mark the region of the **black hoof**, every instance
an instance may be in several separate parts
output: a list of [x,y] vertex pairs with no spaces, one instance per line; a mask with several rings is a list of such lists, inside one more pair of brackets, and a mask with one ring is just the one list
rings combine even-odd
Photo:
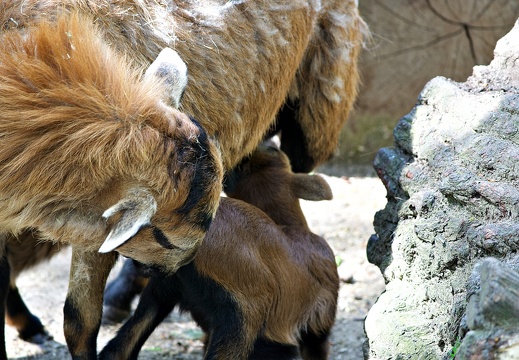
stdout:
[[53,336],[47,332],[44,328],[41,328],[37,333],[31,332],[31,334],[28,334],[20,333],[19,336],[22,340],[32,343],[37,344],[42,344],[46,342],[47,341],[53,340]]

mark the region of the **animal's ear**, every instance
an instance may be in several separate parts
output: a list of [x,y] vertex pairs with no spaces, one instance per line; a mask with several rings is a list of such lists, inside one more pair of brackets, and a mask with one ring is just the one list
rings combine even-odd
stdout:
[[317,175],[299,174],[294,174],[292,181],[292,188],[296,196],[301,199],[313,201],[327,200],[331,200],[333,197],[332,191],[329,185],[322,177]]
[[164,48],[159,54],[155,60],[146,71],[145,77],[153,76],[162,79],[166,86],[167,92],[164,99],[168,104],[178,108],[180,103],[180,101],[188,81],[187,66],[175,50],[168,48]]
[[103,213],[103,218],[108,219],[116,214],[120,214],[119,218],[117,219],[104,242],[98,251],[101,253],[106,253],[112,251],[123,244],[138,232],[141,227],[150,224],[151,217],[155,214],[157,206],[156,200],[148,190],[141,188],[135,188],[128,191],[126,197],[122,199]]

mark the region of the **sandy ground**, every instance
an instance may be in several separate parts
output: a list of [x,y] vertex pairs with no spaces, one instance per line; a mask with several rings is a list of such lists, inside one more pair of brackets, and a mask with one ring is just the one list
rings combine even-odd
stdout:
[[[325,176],[335,193],[332,201],[312,202],[303,201],[302,205],[311,229],[328,240],[337,257],[342,260],[339,270],[342,279],[341,284],[338,314],[332,337],[332,349],[330,360],[359,360],[363,358],[362,348],[365,338],[363,327],[366,313],[384,289],[384,283],[378,268],[367,262],[365,251],[367,240],[374,231],[372,224],[374,213],[385,206],[385,189],[378,178],[344,178]],[[62,327],[63,321],[62,309],[67,287],[70,251],[63,251],[50,261],[22,274],[18,281],[19,288],[30,309],[40,318],[54,338],[41,345],[32,344],[20,340],[12,328],[7,327],[6,332],[7,351],[9,359],[35,359],[50,360],[70,358],[65,343]],[[189,317],[173,312],[147,341],[138,359],[202,359],[201,331]],[[101,330],[98,342],[99,350],[117,331],[117,326],[104,326]]]

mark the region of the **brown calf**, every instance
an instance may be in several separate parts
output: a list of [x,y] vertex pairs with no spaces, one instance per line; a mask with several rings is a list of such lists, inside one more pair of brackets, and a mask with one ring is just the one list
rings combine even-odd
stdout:
[[315,175],[293,174],[287,157],[277,147],[265,145],[239,166],[228,198],[222,198],[217,214],[193,262],[180,268],[174,275],[163,277],[152,276],[141,296],[139,304],[134,314],[100,354],[100,359],[136,359],[140,349],[153,330],[177,304],[182,310],[189,311],[207,335],[205,359],[295,359],[300,354],[305,359],[326,359],[328,355],[328,337],[335,318],[339,281],[333,253],[325,240],[310,231],[299,204],[299,198],[317,201],[331,198],[331,190],[323,179]]

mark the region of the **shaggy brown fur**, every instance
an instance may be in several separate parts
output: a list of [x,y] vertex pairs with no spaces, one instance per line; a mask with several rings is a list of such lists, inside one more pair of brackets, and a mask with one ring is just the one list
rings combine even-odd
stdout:
[[180,109],[196,118],[210,135],[215,135],[220,143],[225,168],[230,169],[246,155],[251,153],[274,123],[279,108],[287,97],[294,105],[295,117],[304,134],[303,142],[311,161],[310,168],[330,158],[335,151],[340,129],[346,120],[356,97],[358,79],[357,60],[366,28],[359,14],[354,0],[284,0],[275,2],[210,0],[194,1],[49,0],[6,0],[0,8],[0,24],[3,29],[23,29],[41,18],[54,18],[59,11],[75,9],[92,16],[109,44],[121,52],[128,55],[142,66],[147,66],[166,45],[175,49],[188,64],[190,80]]
[[303,359],[326,359],[328,352],[327,340],[335,318],[339,281],[333,253],[324,239],[312,233],[308,227],[299,203],[299,198],[314,200],[331,199],[331,190],[323,179],[314,175],[293,174],[286,156],[274,146],[263,146],[239,167],[236,181],[229,193],[230,198],[223,198],[212,225],[192,264],[183,267],[167,280],[153,277],[142,295],[136,312],[101,353],[101,359],[134,359],[148,335],[176,304],[189,311],[207,333],[206,359],[293,359],[294,349],[300,346]]
[[[115,260],[115,254],[101,255],[97,253],[110,230],[116,234],[136,223],[151,224],[116,249],[119,253],[169,272],[190,261],[203,238],[218,205],[223,173],[218,150],[202,128],[185,114],[163,103],[164,85],[154,76],[142,77],[142,72],[108,46],[90,17],[72,14],[60,17],[54,22],[40,21],[20,32],[8,30],[0,34],[0,139],[2,147],[0,154],[0,259],[4,258],[6,234],[16,234],[27,228],[38,229],[41,238],[73,245],[74,253],[69,292],[67,299],[65,329],[71,353],[83,357],[95,358],[95,336],[101,319],[102,295],[108,273]],[[150,229],[162,232],[167,240],[162,243],[157,242]],[[8,286],[2,282],[0,292],[3,304]],[[5,357],[5,350],[0,349],[0,358]]]
[[[197,217],[214,214],[218,201],[222,173],[216,148],[212,145],[201,155],[208,160],[197,157],[197,149],[207,145],[199,143],[203,133],[186,115],[161,103],[163,90],[159,83],[149,78],[140,79],[140,72],[131,69],[128,62],[113,52],[100,38],[90,19],[74,16],[61,18],[57,25],[43,22],[23,36],[17,32],[7,32],[2,36],[0,46],[0,140],[4,150],[0,154],[0,181],[1,187],[0,228],[2,232],[17,233],[28,227],[39,229],[41,235],[55,241],[79,244],[83,250],[97,251],[106,235],[107,226],[101,215],[107,209],[125,197],[152,197],[158,205],[152,223],[172,235],[171,242],[183,249],[203,238],[205,230]],[[157,263],[157,257],[169,271],[174,271],[179,264],[167,264],[166,258],[172,253],[152,240],[144,247],[155,253],[150,257],[132,254],[143,263]],[[208,175],[195,208],[182,210],[201,166]],[[120,253],[130,256],[133,250],[130,244],[118,248]]]

